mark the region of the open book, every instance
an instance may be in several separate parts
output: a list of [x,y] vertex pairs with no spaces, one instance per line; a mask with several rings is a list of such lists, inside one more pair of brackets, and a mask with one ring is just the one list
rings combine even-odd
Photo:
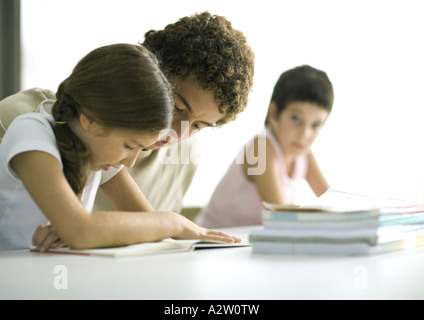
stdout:
[[424,204],[418,204],[402,200],[385,198],[372,197],[342,192],[329,189],[329,190],[311,204],[297,205],[282,205],[265,202],[262,203],[264,208],[263,213],[264,219],[268,219],[272,218],[281,219],[289,218],[292,220],[315,220],[322,221],[328,219],[334,220],[337,219],[354,219],[377,218],[383,216],[391,216],[424,213]]
[[322,195],[313,201],[313,202],[301,205],[282,205],[270,203],[264,201],[263,205],[266,210],[275,211],[309,212],[357,212],[370,211],[383,208],[393,208],[397,207],[400,208],[415,207],[419,206],[421,210],[424,206],[409,202],[404,200],[378,197],[372,197],[364,195],[355,194],[329,189]]
[[[182,240],[166,239],[158,242],[154,242],[142,243],[118,247],[102,248],[77,250],[66,247],[55,249],[49,249],[44,253],[70,254],[92,256],[115,257],[115,258],[137,256],[156,254],[190,251],[198,249],[215,248],[222,248],[250,246],[250,243],[230,243],[208,240]],[[30,252],[41,252],[37,249],[31,249]]]

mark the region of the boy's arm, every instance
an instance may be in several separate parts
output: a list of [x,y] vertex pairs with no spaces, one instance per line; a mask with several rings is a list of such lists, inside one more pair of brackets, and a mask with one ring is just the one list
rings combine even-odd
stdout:
[[128,172],[126,168],[122,168],[122,170],[108,181],[100,186],[100,187],[114,208],[119,211],[141,211],[152,212],[154,210],[134,180]]
[[[199,147],[197,139],[191,137],[176,144],[159,149],[140,152],[135,164],[132,168],[127,168],[127,171],[135,182],[153,208],[157,211],[169,211],[180,212],[183,206],[183,200],[186,193],[192,182],[198,166],[196,158],[191,156],[197,154]],[[115,209],[101,188],[99,189],[94,206],[93,211],[109,211]],[[179,160],[181,154],[181,160],[176,163],[169,163],[170,156],[177,155]],[[185,150],[190,158],[185,161],[185,155]]]
[[322,173],[316,160],[312,152],[311,151],[308,155],[308,172],[306,178],[307,181],[313,191],[317,197],[321,196],[324,193],[330,188],[329,184]]
[[50,99],[55,99],[55,94],[51,91],[44,89],[35,88],[16,93],[16,94],[9,96],[0,101],[0,142],[2,138],[11,122],[18,116],[24,114],[32,112],[36,112],[39,105],[43,100]]

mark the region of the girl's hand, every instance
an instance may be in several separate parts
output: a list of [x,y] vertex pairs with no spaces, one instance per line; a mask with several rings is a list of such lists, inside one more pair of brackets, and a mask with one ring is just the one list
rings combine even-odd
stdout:
[[48,248],[59,248],[67,245],[60,239],[55,230],[53,226],[49,224],[40,225],[36,230],[33,236],[32,243],[35,246],[41,251],[47,251]]
[[204,228],[199,226],[185,217],[179,215],[181,218],[182,227],[182,232],[176,236],[172,237],[175,239],[194,239],[209,240],[220,241],[230,243],[239,243],[243,241],[240,238],[233,236],[221,231]]

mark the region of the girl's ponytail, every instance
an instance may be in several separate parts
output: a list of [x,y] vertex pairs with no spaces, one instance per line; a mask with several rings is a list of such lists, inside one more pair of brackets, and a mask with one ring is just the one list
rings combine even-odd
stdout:
[[63,93],[65,82],[61,84],[56,95],[57,100],[52,109],[53,115],[56,121],[56,124],[53,128],[56,138],[57,143],[62,159],[64,175],[71,187],[77,195],[81,195],[86,183],[89,173],[88,169],[89,161],[89,152],[87,148],[77,136],[73,132],[67,124],[72,120],[78,117],[79,112],[79,108],[75,101],[68,95]]

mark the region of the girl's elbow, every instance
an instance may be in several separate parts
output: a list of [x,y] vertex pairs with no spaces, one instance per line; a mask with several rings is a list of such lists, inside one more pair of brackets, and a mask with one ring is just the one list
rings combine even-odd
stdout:
[[72,249],[81,250],[93,248],[95,246],[88,241],[82,237],[72,237],[72,238],[64,242]]
[[64,241],[70,248],[79,250],[88,249],[96,247],[96,245],[93,240],[94,240],[92,236],[90,236],[89,232],[87,232],[83,230],[78,230],[78,232],[72,232],[70,235],[69,233],[65,239],[64,237]]

